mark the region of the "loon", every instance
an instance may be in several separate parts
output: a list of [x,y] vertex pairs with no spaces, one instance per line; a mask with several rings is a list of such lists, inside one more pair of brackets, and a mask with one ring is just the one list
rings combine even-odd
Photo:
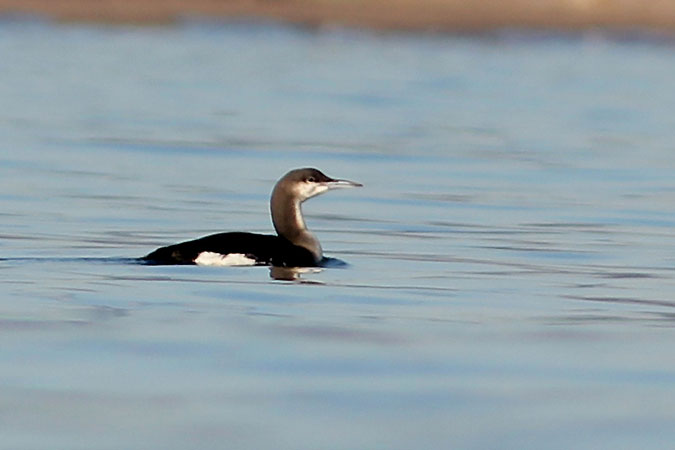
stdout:
[[362,184],[347,180],[330,178],[315,168],[302,168],[289,171],[277,182],[271,194],[270,205],[272,220],[277,235],[267,235],[244,232],[231,232],[215,234],[192,240],[160,248],[141,258],[142,262],[152,265],[211,265],[221,266],[244,265],[269,265],[275,267],[319,267],[324,259],[321,246],[317,238],[308,230],[303,217],[301,207],[302,202],[330,190],[343,187],[361,187]]

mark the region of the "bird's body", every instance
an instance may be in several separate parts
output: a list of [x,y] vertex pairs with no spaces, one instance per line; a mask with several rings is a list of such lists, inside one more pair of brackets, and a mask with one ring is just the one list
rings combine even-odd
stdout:
[[145,262],[162,265],[171,264],[228,265],[269,265],[285,267],[307,267],[316,266],[319,262],[310,251],[302,247],[294,245],[285,239],[278,236],[241,232],[230,232],[210,235],[197,239],[160,248],[144,257]]
[[323,258],[322,250],[319,241],[306,227],[301,210],[301,203],[305,200],[337,187],[352,187],[361,185],[352,181],[331,179],[316,169],[307,168],[290,171],[278,181],[273,190],[270,203],[272,219],[277,236],[242,232],[220,233],[181,243],[160,248],[142,258],[145,263],[158,265],[177,264],[219,265],[268,265],[280,267],[311,267],[320,265]]

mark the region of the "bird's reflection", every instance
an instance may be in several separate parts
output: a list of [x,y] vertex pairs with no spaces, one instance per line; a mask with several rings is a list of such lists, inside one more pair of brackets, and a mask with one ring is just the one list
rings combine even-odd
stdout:
[[314,273],[319,273],[324,269],[313,267],[299,268],[295,267],[291,268],[287,267],[278,267],[272,266],[270,269],[270,277],[276,280],[287,281],[293,281],[298,283],[315,284],[324,284],[318,281],[306,280],[301,278],[301,274]]

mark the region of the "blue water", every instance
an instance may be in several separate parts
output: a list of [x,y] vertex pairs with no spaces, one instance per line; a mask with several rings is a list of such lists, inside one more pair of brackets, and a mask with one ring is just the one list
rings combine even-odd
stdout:
[[[675,440],[675,230],[675,40],[647,35],[497,33],[475,36],[383,34],[344,30],[304,30],[273,25],[189,23],[173,27],[104,27],[0,21],[0,414],[0,449],[473,449],[668,448]],[[332,192],[304,204],[308,225],[319,236],[326,254],[349,263],[287,281],[274,279],[268,268],[150,267],[129,261],[163,245],[229,229],[271,233],[267,199],[274,181],[290,168],[315,165],[329,175],[363,182],[365,188]]]

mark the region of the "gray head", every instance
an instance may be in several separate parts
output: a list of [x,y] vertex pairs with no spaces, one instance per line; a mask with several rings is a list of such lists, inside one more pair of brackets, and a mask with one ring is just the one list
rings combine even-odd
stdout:
[[348,180],[334,179],[327,176],[317,169],[313,168],[301,168],[292,170],[282,177],[277,183],[274,189],[275,193],[278,190],[282,191],[288,196],[296,200],[301,203],[306,200],[330,190],[345,187],[358,187],[363,186],[359,183],[353,182]]
[[352,181],[330,178],[315,168],[303,168],[290,171],[277,182],[273,190],[271,200],[271,210],[274,227],[278,234],[295,244],[306,248],[313,253],[317,262],[321,260],[322,254],[321,247],[318,240],[307,230],[301,210],[300,204],[306,200],[330,190],[345,187],[359,187],[363,185]]

